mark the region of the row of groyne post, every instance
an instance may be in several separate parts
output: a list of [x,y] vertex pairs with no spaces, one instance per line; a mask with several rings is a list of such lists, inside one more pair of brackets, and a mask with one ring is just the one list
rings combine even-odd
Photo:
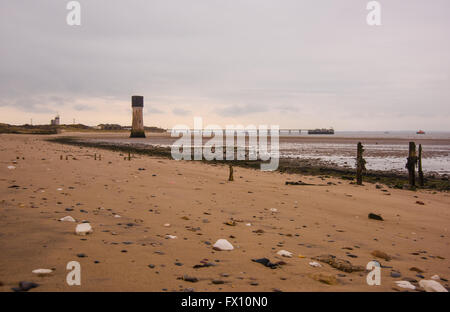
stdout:
[[[422,146],[420,143],[418,149],[418,154],[417,151],[415,142],[409,142],[409,148],[407,160],[405,167],[408,171],[408,176],[409,186],[412,188],[419,186],[424,187],[424,176],[422,168]],[[356,176],[357,184],[362,186],[363,179],[363,175],[366,170],[365,166],[366,162],[363,156],[364,150],[362,143],[358,142],[357,146],[356,169]],[[417,179],[417,184],[416,181],[416,167],[418,172]]]

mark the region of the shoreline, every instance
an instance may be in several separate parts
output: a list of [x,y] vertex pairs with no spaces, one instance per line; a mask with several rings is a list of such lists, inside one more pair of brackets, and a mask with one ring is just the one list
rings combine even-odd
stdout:
[[[325,163],[313,158],[298,159],[285,157],[287,158],[280,158],[279,166],[276,171],[291,174],[304,174],[318,176],[331,176],[352,181],[356,179],[356,170],[337,166],[331,163]],[[73,136],[61,136],[59,137],[46,139],[50,142],[77,146],[90,147],[122,152],[161,157],[172,159],[170,148],[139,143],[127,144],[87,141],[83,141],[84,138]],[[409,189],[407,172],[402,173],[392,170],[388,171],[374,170],[367,170],[364,176],[364,182],[384,184],[391,188],[404,189]],[[428,189],[440,191],[450,191],[450,181],[447,175],[440,176],[433,173],[425,173],[425,186],[416,188]],[[246,168],[259,169],[261,161],[216,161],[218,160],[210,161],[202,160],[203,163],[218,164],[230,164]]]

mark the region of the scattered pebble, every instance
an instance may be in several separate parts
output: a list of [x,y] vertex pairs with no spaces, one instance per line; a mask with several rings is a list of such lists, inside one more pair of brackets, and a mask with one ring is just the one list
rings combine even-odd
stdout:
[[213,246],[214,249],[220,251],[224,251],[233,250],[234,248],[232,244],[225,239],[220,239],[216,241],[216,242]]
[[438,282],[434,280],[423,280],[419,281],[419,286],[423,288],[427,292],[447,292],[449,291],[445,288]]

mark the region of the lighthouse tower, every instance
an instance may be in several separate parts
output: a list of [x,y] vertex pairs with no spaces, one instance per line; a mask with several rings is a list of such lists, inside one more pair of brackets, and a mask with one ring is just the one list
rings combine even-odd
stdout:
[[130,137],[133,138],[145,138],[144,126],[143,121],[143,104],[144,100],[143,96],[132,96],[132,128]]

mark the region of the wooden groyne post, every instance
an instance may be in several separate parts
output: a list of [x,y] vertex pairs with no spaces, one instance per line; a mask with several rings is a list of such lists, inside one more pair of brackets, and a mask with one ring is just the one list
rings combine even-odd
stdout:
[[416,146],[414,142],[409,142],[409,155],[407,159],[406,169],[408,169],[409,179],[409,183],[410,187],[415,187],[415,170],[417,163],[417,161]]
[[233,167],[230,163],[229,168],[229,177],[228,181],[234,181],[233,171]]
[[419,186],[424,186],[424,176],[422,168],[422,146],[423,145],[419,144],[418,153],[418,180]]
[[366,169],[365,166],[366,162],[364,158],[363,159],[363,154],[364,150],[363,146],[361,142],[358,142],[357,147],[357,173],[356,171],[357,178],[357,185],[362,185],[362,177],[363,173]]

